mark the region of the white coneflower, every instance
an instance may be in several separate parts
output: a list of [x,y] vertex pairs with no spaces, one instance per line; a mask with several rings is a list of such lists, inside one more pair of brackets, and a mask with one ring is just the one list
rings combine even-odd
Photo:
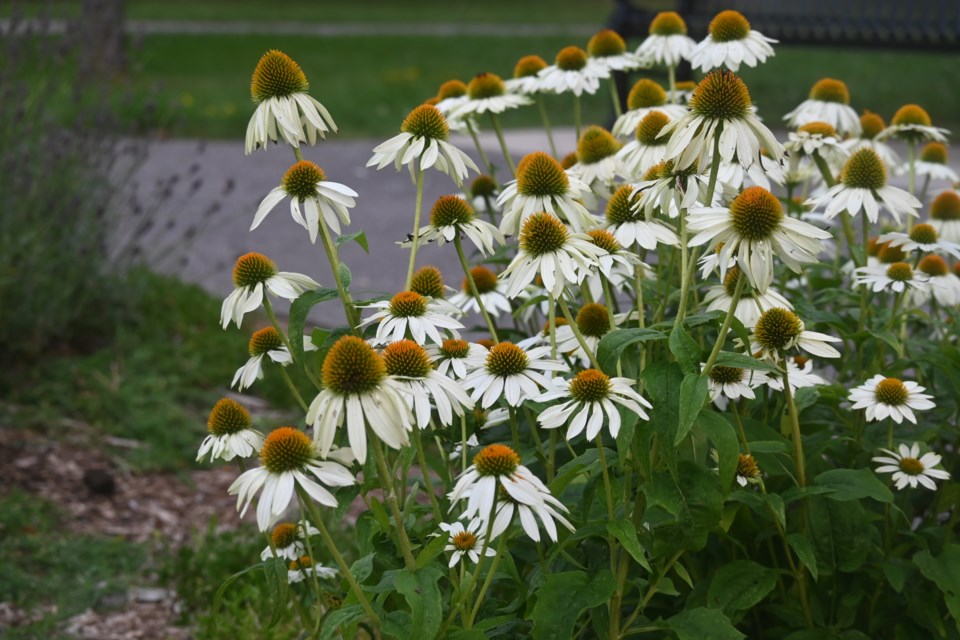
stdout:
[[855,284],[867,286],[874,292],[879,292],[888,290],[897,293],[915,289],[927,290],[929,280],[925,274],[917,272],[907,262],[896,262],[888,265],[861,267],[855,270],[856,277]]
[[600,433],[605,423],[612,438],[616,438],[620,430],[621,420],[617,405],[624,407],[644,420],[650,419],[644,409],[652,409],[652,405],[633,388],[635,381],[628,378],[611,378],[597,369],[585,369],[569,380],[555,379],[553,387],[538,398],[537,402],[550,403],[560,400],[540,413],[537,419],[540,426],[546,429],[558,428],[569,423],[566,436],[569,441],[585,431],[587,440],[595,440]]
[[407,391],[405,395],[408,406],[413,410],[418,428],[425,429],[431,422],[431,403],[436,406],[438,417],[442,425],[449,426],[454,421],[454,414],[460,416],[464,415],[464,409],[472,409],[474,404],[467,393],[456,381],[434,370],[429,355],[423,347],[410,340],[402,340],[388,344],[382,353],[386,372],[398,385],[400,389]]
[[515,235],[529,216],[546,211],[568,222],[578,232],[593,228],[597,222],[581,202],[590,194],[590,187],[574,175],[564,170],[558,161],[544,152],[534,152],[524,157],[517,165],[517,178],[507,184],[497,199],[497,205],[502,207],[504,215],[500,225],[501,232],[506,235]]
[[591,59],[599,61],[611,71],[632,71],[649,65],[647,61],[636,54],[627,50],[626,42],[616,31],[609,29],[603,29],[592,36],[588,42],[587,51]]
[[870,148],[864,147],[854,153],[847,161],[843,168],[839,182],[821,195],[808,199],[804,205],[823,210],[824,217],[829,220],[846,210],[851,216],[863,212],[871,223],[877,223],[880,206],[887,209],[899,225],[901,214],[916,216],[916,209],[922,205],[915,197],[904,190],[887,185],[887,169],[877,152]]
[[260,531],[267,531],[286,509],[297,487],[302,488],[310,497],[326,506],[337,507],[337,501],[325,486],[338,487],[355,484],[355,477],[342,464],[349,464],[352,455],[348,449],[330,453],[332,459],[323,459],[315,443],[304,433],[293,427],[280,427],[268,434],[260,451],[261,466],[247,471],[240,475],[228,489],[229,494],[238,496],[237,508],[243,516],[254,496],[262,490],[257,507],[257,520]]
[[539,275],[543,280],[544,286],[550,295],[557,299],[567,285],[579,285],[591,272],[599,267],[598,258],[605,252],[590,241],[589,236],[571,233],[557,217],[542,211],[527,218],[520,233],[519,250],[515,258],[499,276],[508,282],[505,294],[508,298],[514,298]]
[[[791,389],[795,391],[800,388],[810,387],[829,384],[827,380],[817,374],[813,373],[813,360],[802,356],[794,356],[786,359],[788,377]],[[782,376],[768,376],[766,383],[770,388],[782,392],[784,388]]]
[[324,566],[316,563],[307,555],[303,555],[288,563],[287,579],[289,584],[296,584],[314,576],[325,579],[335,578],[338,573],[336,569]]
[[[617,327],[611,325],[610,314],[606,306],[598,303],[589,303],[579,309],[574,321],[579,332],[591,354],[596,354],[598,344],[604,335]],[[564,354],[570,354],[585,366],[590,364],[590,354],[585,352],[571,325],[566,324],[557,326],[555,336],[558,352]]]
[[810,157],[816,152],[832,166],[840,166],[850,155],[846,147],[842,145],[836,130],[831,124],[820,121],[812,121],[804,124],[795,131],[788,134],[788,140],[784,145],[784,150],[789,154],[791,166],[804,157]]
[[463,387],[472,391],[472,399],[479,404],[482,409],[486,409],[503,397],[510,406],[516,407],[540,394],[540,388],[549,386],[550,382],[543,372],[548,371],[564,371],[567,365],[550,359],[550,349],[546,347],[539,347],[526,351],[510,342],[501,342],[495,345],[480,358],[480,354],[469,359],[468,364],[474,369],[462,382]]
[[548,66],[545,60],[538,55],[528,55],[519,59],[514,68],[513,77],[505,81],[507,90],[516,93],[529,96],[538,94],[544,91],[543,79],[538,74]]
[[451,110],[451,116],[455,118],[463,118],[488,113],[497,114],[523,106],[532,104],[532,100],[524,95],[517,93],[508,92],[504,82],[498,75],[491,73],[480,73],[467,84],[467,99]]
[[889,126],[878,135],[878,139],[883,139],[891,137],[903,140],[912,143],[927,141],[947,142],[946,134],[951,133],[946,129],[932,126],[931,118],[925,109],[915,104],[909,104],[901,107],[894,115]]
[[486,354],[486,349],[480,345],[460,339],[447,339],[440,345],[428,345],[427,351],[439,374],[458,380],[466,377],[469,372],[468,363],[472,361],[482,361]]
[[929,222],[936,230],[939,235],[943,240],[955,243],[960,243],[960,194],[952,190],[946,190],[937,195],[930,204],[930,218]]
[[599,126],[591,125],[583,130],[577,146],[577,162],[568,170],[570,174],[576,176],[589,186],[596,195],[602,198],[609,198],[616,175],[622,173],[617,154],[620,150],[622,145],[605,129]]
[[[248,350],[250,357],[245,364],[236,371],[230,386],[236,386],[240,392],[249,387],[257,380],[263,377],[262,363],[265,356],[273,362],[285,367],[293,362],[292,356],[287,348],[283,343],[282,338],[274,327],[265,327],[253,333],[248,344]],[[313,351],[317,350],[310,336],[303,336],[304,351]]]
[[454,337],[459,337],[457,330],[465,328],[460,322],[449,316],[447,303],[427,298],[413,291],[402,291],[393,296],[389,301],[382,301],[370,304],[367,308],[380,310],[361,322],[361,327],[376,323],[376,336],[373,343],[380,345],[404,339],[409,334],[419,344],[424,345],[428,338],[436,344],[441,344],[448,336],[443,335],[440,331],[449,332]]
[[832,237],[829,232],[784,214],[779,198],[761,187],[750,187],[735,198],[728,208],[694,207],[689,210],[688,228],[698,234],[689,241],[691,246],[709,245],[710,250],[722,242],[719,260],[721,278],[725,276],[729,258],[736,256],[737,263],[751,285],[762,292],[766,291],[773,279],[773,255],[777,256],[795,272],[799,272],[801,263],[815,263],[823,247],[822,240]]
[[917,423],[914,411],[923,411],[931,409],[936,406],[931,400],[933,396],[923,393],[925,388],[912,381],[903,381],[899,379],[877,374],[863,384],[849,391],[853,410],[865,409],[867,421],[878,421],[888,417],[898,424],[905,419],[912,423]]
[[708,74],[698,85],[690,101],[690,112],[677,120],[672,121],[661,130],[661,135],[672,134],[665,153],[665,160],[675,160],[678,168],[683,169],[695,164],[699,173],[704,173],[709,166],[712,157],[715,134],[721,128],[719,143],[720,160],[731,162],[735,159],[742,165],[748,167],[758,160],[762,147],[773,160],[779,162],[783,156],[782,147],[774,135],[753,113],[750,95],[745,84],[736,74],[725,70],[717,70]]
[[[650,270],[649,266],[642,262],[634,252],[626,250],[609,230],[602,229],[594,229],[587,234],[593,244],[600,248],[604,252],[597,258],[599,274],[591,276],[590,281],[599,280],[598,276],[603,274],[614,286],[622,286],[625,278],[632,282],[635,275],[635,268],[639,267],[644,270]],[[593,297],[602,297],[602,288]]]
[[479,562],[481,551],[485,548],[484,556],[489,557],[497,556],[494,548],[485,542],[485,533],[486,527],[484,521],[480,518],[473,518],[466,526],[459,520],[452,523],[439,523],[439,528],[449,535],[449,541],[444,550],[452,552],[448,567],[452,568],[458,564],[463,557],[467,557],[475,564]]
[[491,537],[497,537],[507,530],[513,522],[514,516],[518,514],[523,532],[535,542],[541,542],[540,522],[551,541],[557,542],[558,538],[557,522],[572,532],[576,529],[567,519],[568,509],[550,493],[549,488],[535,476],[529,475],[529,483],[536,488],[538,500],[531,500],[529,504],[516,499],[504,489],[499,490],[495,516],[491,530]]
[[[468,120],[463,118],[455,117],[451,114],[457,107],[467,100],[467,85],[460,80],[454,79],[444,82],[438,89],[434,106],[443,114],[451,131],[459,131],[467,126]],[[480,127],[470,118],[470,125],[476,131]]]
[[308,94],[309,84],[300,66],[287,55],[277,50],[269,50],[262,56],[253,73],[251,81],[251,96],[257,107],[247,126],[245,142],[245,153],[249,154],[258,148],[265,148],[270,141],[277,142],[280,137],[293,146],[298,147],[301,142],[315,143],[317,138],[324,138],[327,131],[337,131],[336,125],[326,108]]
[[429,105],[420,105],[411,111],[401,125],[401,133],[374,148],[374,154],[366,164],[367,168],[375,164],[378,171],[392,162],[398,170],[405,164],[409,167],[412,180],[415,175],[415,163],[422,171],[433,167],[450,176],[459,187],[471,169],[479,174],[479,169],[471,158],[447,141],[449,137],[449,127],[443,115],[436,107]]
[[[785,297],[771,287],[763,292],[751,288],[743,291],[734,311],[734,316],[748,329],[755,327],[760,317],[765,310],[777,307],[793,310],[793,306]],[[710,287],[704,295],[705,310],[727,312],[733,300],[741,270],[735,265],[728,268],[721,285]]]
[[474,456],[473,463],[458,479],[453,489],[448,496],[451,502],[467,499],[467,505],[462,518],[471,518],[475,516],[483,521],[485,526],[489,523],[501,488],[516,503],[530,507],[538,512],[545,508],[546,502],[545,495],[551,495],[544,485],[529,469],[522,465],[519,455],[509,446],[498,444],[493,444],[485,447]]
[[[953,184],[960,181],[960,177],[950,166],[948,162],[948,149],[943,143],[934,141],[926,144],[920,151],[919,156],[915,163],[915,169],[916,175],[927,179],[945,181]],[[901,164],[896,171],[897,175],[905,175],[909,170],[909,165]]]
[[209,454],[211,462],[219,458],[228,461],[236,457],[247,458],[260,450],[263,444],[263,434],[253,428],[253,420],[248,410],[236,401],[228,398],[222,398],[213,407],[207,421],[208,434],[201,444],[196,460],[200,461]]
[[366,461],[367,448],[366,429],[368,425],[376,436],[393,449],[399,449],[409,443],[408,433],[412,427],[410,410],[404,399],[405,390],[387,376],[383,359],[363,339],[353,336],[342,336],[333,346],[327,354],[322,367],[323,390],[311,401],[305,421],[314,427],[314,437],[323,456],[330,450],[337,430],[345,424],[351,449],[361,463]]
[[919,306],[928,302],[931,296],[942,306],[949,307],[960,304],[960,277],[951,272],[945,260],[938,255],[926,255],[918,263],[917,270],[926,276],[928,285],[926,290],[916,289],[912,291],[910,300],[912,304]]
[[947,253],[960,261],[960,245],[940,239],[935,226],[931,223],[921,223],[913,226],[909,233],[897,232],[892,232],[881,235],[877,241],[881,243],[886,243],[893,247],[898,247],[903,251],[909,253],[916,251],[928,253]]
[[[471,269],[471,275],[482,303],[489,314],[494,317],[499,318],[501,314],[510,314],[512,310],[511,303],[501,289],[502,282],[498,279],[496,274],[484,266],[476,266]],[[450,297],[450,302],[464,313],[480,313],[480,308],[470,289],[468,280],[464,278],[462,289]]]
[[279,272],[275,263],[263,254],[252,252],[239,256],[235,264],[232,277],[235,288],[224,300],[221,309],[221,325],[225,330],[232,320],[239,328],[245,314],[256,310],[262,303],[265,295],[269,293],[292,301],[308,290],[318,289],[320,285],[310,277],[292,272]]
[[[773,189],[773,184],[782,185],[788,182],[788,178],[795,178],[791,181],[797,184],[801,183],[814,173],[805,164],[795,167],[794,157],[790,156],[790,168],[767,157],[761,149],[761,155],[758,161],[745,168],[738,162],[721,162],[717,175],[718,184],[724,184],[738,191],[748,186],[759,186],[769,190]],[[802,171],[803,179],[798,181],[795,177],[798,170]]]
[[817,356],[828,358],[840,357],[840,353],[827,343],[842,341],[838,338],[817,332],[807,331],[803,322],[796,314],[785,308],[774,307],[763,312],[754,328],[751,338],[750,352],[759,357],[779,361],[788,349],[799,348]]
[[[761,371],[755,371],[720,365],[714,365],[708,375],[708,390],[711,401],[722,410],[726,410],[729,400],[737,400],[741,398],[753,399],[756,397],[753,389],[767,382],[767,374]],[[705,363],[701,363],[702,370]]]
[[706,72],[717,67],[725,66],[734,72],[738,71],[741,63],[753,68],[775,54],[770,44],[778,42],[752,29],[750,24],[740,12],[727,10],[717,14],[709,24],[708,34],[704,40],[697,44],[688,57],[692,66]]
[[561,50],[556,56],[554,64],[547,67],[539,72],[539,76],[542,80],[542,85],[545,90],[558,94],[569,93],[579,96],[584,93],[595,94],[599,88],[599,81],[610,77],[610,70],[604,63],[595,58],[590,58],[585,50],[575,46],[570,46]]
[[275,525],[270,536],[270,543],[261,553],[261,560],[266,561],[272,558],[279,558],[287,560],[296,560],[302,557],[306,551],[306,547],[303,541],[308,537],[319,535],[319,531],[306,520],[302,520],[298,523],[282,522]]
[[315,244],[319,229],[320,215],[338,236],[341,232],[340,223],[350,225],[349,209],[355,206],[358,193],[343,184],[328,181],[324,171],[314,163],[305,160],[296,163],[287,170],[279,186],[270,191],[260,204],[254,218],[250,231],[256,229],[270,212],[286,197],[290,197],[290,211],[294,220],[309,232],[311,242]]
[[887,167],[892,169],[900,163],[900,159],[897,153],[886,143],[878,139],[879,134],[886,128],[886,123],[881,116],[866,109],[860,117],[861,132],[859,137],[851,137],[842,143],[848,151],[852,154],[862,148],[868,147],[876,151],[879,156]]
[[661,85],[652,80],[643,78],[637,81],[633,86],[627,96],[627,111],[617,118],[612,129],[613,135],[623,138],[635,134],[638,126],[651,112],[658,111],[666,115],[668,119],[677,119],[686,114],[688,110],[685,106],[668,103],[668,95]]
[[648,36],[638,48],[635,53],[642,58],[647,58],[660,65],[671,67],[675,67],[683,60],[689,58],[696,46],[696,42],[687,35],[688,31],[686,23],[677,12],[659,12],[650,23]]
[[823,78],[815,83],[811,89],[808,99],[804,101],[796,108],[783,117],[790,127],[800,127],[812,122],[824,122],[830,125],[842,135],[859,136],[862,130],[860,119],[855,110],[850,107],[850,94],[847,86],[843,81],[831,78]]
[[[502,245],[505,241],[503,235],[497,227],[476,217],[473,207],[462,197],[455,195],[447,195],[439,198],[432,207],[430,214],[430,224],[420,228],[419,234],[421,239],[430,242],[436,241],[440,245],[453,241],[458,234],[468,238],[482,254],[494,253],[494,241]],[[400,244],[406,245],[409,241]]]
[[708,194],[709,181],[706,175],[697,173],[696,166],[692,165],[684,169],[678,169],[672,159],[653,166],[647,171],[642,180],[634,185],[634,192],[644,195],[638,205],[648,217],[658,213],[674,218],[678,217],[681,208],[688,209],[698,204],[705,206],[718,205],[723,201],[731,199],[737,194],[736,190],[718,179],[713,194]]
[[673,246],[679,246],[679,239],[674,231],[662,222],[652,218],[648,221],[640,205],[641,195],[636,193],[631,185],[623,185],[612,195],[607,204],[605,214],[607,227],[621,245],[627,248],[639,247],[648,250],[656,250],[658,243]]
[[919,444],[915,442],[910,446],[900,444],[898,452],[887,449],[880,450],[887,455],[872,458],[872,462],[877,462],[881,464],[875,471],[879,473],[892,473],[892,478],[898,491],[908,487],[915,488],[919,485],[931,490],[937,490],[935,480],[949,480],[951,476],[946,470],[932,468],[941,463],[941,456],[932,452],[925,453],[921,458]]
[[617,153],[621,176],[629,182],[641,179],[648,170],[662,161],[670,137],[660,137],[660,132],[670,120],[668,116],[659,110],[655,110],[648,113],[636,127],[634,138],[626,143]]

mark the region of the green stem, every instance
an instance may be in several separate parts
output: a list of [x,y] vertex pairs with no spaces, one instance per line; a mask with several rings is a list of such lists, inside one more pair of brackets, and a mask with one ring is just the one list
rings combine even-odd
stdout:
[[[683,208],[679,210],[680,225],[681,261],[681,288],[680,297],[677,314],[674,322],[674,328],[678,327],[682,322],[684,317],[689,296],[689,287],[687,278],[688,262],[688,242],[686,224],[687,209]],[[675,199],[679,206],[679,192],[677,192]]]
[[536,99],[541,117],[553,157],[557,157],[557,152],[549,120],[543,95],[538,93]]
[[344,306],[346,317],[352,331],[356,331],[356,328],[360,320],[358,311],[353,301],[349,291],[342,281],[339,256],[331,235],[323,218],[320,218],[319,225],[321,231],[324,248],[328,258],[335,281],[339,295]]
[[308,412],[308,405],[307,405],[284,367],[281,364],[280,369],[281,375],[285,382],[288,388],[298,404],[305,413]]
[[320,532],[322,540],[333,558],[343,576],[347,581],[351,590],[366,613],[376,624],[380,624],[379,616],[374,611],[363,590],[355,579],[327,529],[323,520],[316,511],[315,506],[309,498],[309,496],[303,497],[302,489],[298,488],[298,492],[303,500],[303,504],[307,507],[311,517]]
[[487,169],[487,171],[492,177],[495,176],[495,171],[494,167],[480,143],[479,138],[469,117],[464,120],[466,127],[474,143],[483,164]]
[[468,447],[467,427],[466,414],[460,415],[461,421],[461,436],[462,442],[461,457],[461,472],[465,473],[467,469]]
[[[421,472],[428,495],[430,499],[434,517],[436,522],[439,523],[444,521],[439,502],[437,498],[427,462],[419,427],[415,425],[413,429],[413,438],[416,449]],[[467,456],[464,448],[463,458]]]
[[[908,190],[911,195],[916,195],[916,142],[912,141],[908,141]],[[909,233],[913,224],[913,216],[907,216],[907,232]]]
[[510,169],[511,175],[516,176],[516,171],[514,163],[510,155],[502,129],[496,114],[491,112],[489,115],[500,146],[508,167]]
[[[397,500],[394,486],[392,473],[388,470],[380,442],[376,435],[368,431],[367,435],[372,444],[379,476],[383,483],[387,494],[387,500],[397,527],[401,550],[407,570],[415,571],[415,564],[411,547]],[[414,425],[414,429],[419,428]]]
[[549,296],[548,323],[550,335],[551,355],[551,359],[556,360],[557,358],[556,323],[556,301],[551,292]]
[[670,104],[676,104],[676,68],[673,64],[668,67],[669,96]]
[[785,366],[783,373],[784,390],[789,416],[791,423],[791,437],[793,441],[795,462],[797,469],[797,479],[800,487],[806,486],[805,460],[798,414],[794,400],[792,391],[789,381],[788,367]]
[[422,208],[424,173],[422,167],[418,167],[417,172],[417,187],[415,210],[412,240],[412,246],[404,289],[410,290],[415,266],[419,243],[419,233]]
[[574,95],[574,110],[575,130],[577,142],[579,143],[581,132],[581,111],[580,96],[575,94]]
[[623,114],[618,91],[615,80],[614,75],[611,73],[608,83],[610,87],[611,101],[612,99],[615,114],[618,119]]
[[736,287],[727,313],[721,326],[717,340],[704,367],[703,372],[704,375],[709,375],[718,357],[724,343],[737,307],[739,301],[742,295],[746,280],[745,275],[741,272],[738,277]]
[[707,190],[707,202],[712,205],[717,179],[719,169],[720,161],[719,147],[720,139],[723,129],[722,121],[718,126],[715,132],[710,171]]
[[574,335],[577,339],[581,347],[587,355],[593,367],[599,371],[603,370],[602,369],[593,351],[589,348],[572,315],[562,296],[556,300],[559,304],[562,312],[568,323]]
[[603,444],[602,429],[596,438],[596,443],[598,450],[600,467],[601,467],[607,503],[608,518],[610,522],[615,522],[615,510],[612,493],[612,487],[609,475],[605,452]]
[[499,343],[499,340],[495,325],[488,313],[482,300],[466,258],[459,232],[454,236],[454,245],[471,293],[476,301],[482,316],[495,343]]
[[488,573],[475,602],[473,609],[469,615],[466,627],[468,628],[472,627],[473,622],[482,604],[486,594],[491,584],[501,557],[505,552],[506,542],[509,536],[504,532],[499,543],[492,563],[489,568]]
[[[264,309],[272,325],[279,335],[282,341],[290,354],[292,359],[294,358],[294,351],[287,335],[281,327],[279,323],[278,319],[267,294],[264,291],[263,300]],[[322,387],[311,370],[301,361],[300,364],[305,373],[314,385],[319,389]]]
[[642,613],[652,597],[656,594],[660,584],[663,579],[678,560],[684,551],[680,550],[673,555],[664,566],[662,570],[657,572],[656,576],[650,584],[646,592],[634,611],[628,618],[623,627],[628,630],[633,622],[640,613]]

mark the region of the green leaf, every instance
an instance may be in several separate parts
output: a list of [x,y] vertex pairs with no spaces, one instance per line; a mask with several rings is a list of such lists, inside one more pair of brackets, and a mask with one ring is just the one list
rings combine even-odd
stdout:
[[226,591],[237,579],[250,572],[264,567],[269,562],[273,561],[273,559],[267,561],[261,562],[250,566],[228,577],[219,587],[215,593],[211,608],[211,612],[215,615],[219,608],[223,596]]
[[344,263],[340,263],[338,266],[338,271],[340,276],[340,280],[344,289],[349,289],[352,282],[352,273],[348,266]]
[[616,374],[616,363],[625,349],[630,346],[639,342],[662,340],[668,338],[665,334],[648,329],[633,328],[635,329],[619,329],[606,334],[599,342],[597,350],[597,358],[603,370],[609,374]]
[[705,608],[686,609],[679,614],[667,620],[667,624],[674,630],[680,640],[739,640],[746,637],[735,628],[727,617],[717,609]]
[[568,640],[573,637],[574,627],[582,612],[587,609],[605,604],[616,590],[617,584],[611,571],[605,570],[592,577],[583,571],[552,573],[546,577],[544,583],[536,593],[537,601],[529,617],[533,622],[532,639],[537,640]]
[[650,565],[646,558],[645,552],[639,541],[636,528],[632,521],[626,518],[622,518],[614,522],[609,522],[607,526],[609,533],[615,537],[630,555],[638,564],[649,572],[651,571]]
[[287,591],[289,587],[287,563],[283,559],[273,558],[265,562],[264,570],[268,593],[272,609],[271,617],[267,625],[268,629],[276,625],[280,618],[281,614],[286,608],[289,602],[287,595]]
[[696,373],[689,373],[684,378],[680,387],[677,432],[674,438],[674,444],[678,445],[687,435],[701,411],[708,396],[708,376]]
[[344,606],[330,613],[323,621],[319,636],[321,640],[329,640],[334,637],[340,627],[360,619],[364,616],[363,607],[359,604],[351,604],[353,605]]
[[895,352],[899,352],[900,348],[900,342],[893,332],[886,330],[880,330],[878,331],[868,331],[872,336],[884,342],[892,348]]
[[935,583],[944,595],[947,607],[954,619],[954,623],[960,632],[960,545],[952,544],[946,546],[939,556],[933,557],[928,550],[922,551],[914,555],[912,559],[924,577]]
[[739,458],[739,445],[736,433],[732,425],[721,415],[713,411],[702,411],[696,419],[696,423],[713,443],[717,451],[718,463],[718,472],[721,486],[725,492],[729,492],[737,469]]
[[361,583],[369,577],[373,570],[373,562],[376,554],[369,554],[355,561],[350,568],[350,572],[358,583]]
[[749,560],[737,560],[726,564],[717,571],[711,581],[707,596],[708,606],[721,609],[728,615],[751,608],[760,602],[776,587],[777,573],[771,569]]
[[859,500],[868,497],[881,502],[892,502],[893,494],[874,474],[870,469],[861,468],[859,469],[834,469],[819,474],[814,480],[815,485],[834,489],[831,493],[824,494],[827,498],[839,501]]
[[807,537],[799,533],[792,533],[787,536],[788,543],[800,560],[809,571],[814,580],[817,581],[818,577],[818,572],[817,563],[812,543]]
[[688,375],[700,372],[701,351],[699,346],[681,325],[673,329],[669,337],[669,348],[676,358],[683,372]]
[[314,291],[308,291],[300,295],[290,306],[288,326],[288,335],[293,351],[293,357],[299,363],[303,361],[304,357],[303,340],[304,324],[311,308],[318,303],[339,297],[337,289],[321,289]]
[[715,364],[725,366],[743,369],[763,371],[773,373],[779,373],[779,369],[773,364],[763,360],[744,354],[733,352],[721,351],[718,356]]
[[[642,375],[647,391],[647,396],[654,400],[649,423],[652,430],[664,444],[673,443],[677,432],[680,387],[683,377],[678,365],[654,362],[647,366]],[[676,462],[676,449],[672,446],[663,446],[661,450],[670,468],[675,470]],[[641,461],[649,450],[649,434],[641,440]]]
[[397,591],[405,597],[410,608],[412,616],[411,628],[417,630],[419,636],[427,638],[435,637],[442,622],[441,596],[438,583],[443,574],[435,567],[429,566],[414,572],[406,571],[398,572],[395,577],[395,586]]
[[362,229],[361,231],[349,234],[339,236],[333,240],[337,248],[350,241],[355,241],[369,255],[369,250],[368,241],[364,231]]
[[421,569],[427,566],[431,561],[442,553],[446,545],[449,540],[447,535],[442,534],[433,538],[423,548],[417,556],[415,560],[416,569]]
[[871,523],[861,502],[857,501],[839,502],[828,499],[824,496],[810,496],[807,500],[809,518],[809,536],[821,566],[830,566],[845,572],[854,572],[862,567],[874,545],[873,538],[877,537],[876,529]]

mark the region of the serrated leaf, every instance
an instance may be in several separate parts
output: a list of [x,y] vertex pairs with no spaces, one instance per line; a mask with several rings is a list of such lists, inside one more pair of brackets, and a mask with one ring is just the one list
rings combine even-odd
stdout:
[[697,343],[687,332],[681,324],[673,329],[669,337],[669,348],[676,358],[683,372],[688,375],[700,372],[701,352],[700,348]]
[[715,364],[735,368],[768,372],[773,373],[779,373],[779,369],[776,365],[748,355],[734,352],[722,351],[718,354]]
[[612,376],[616,371],[616,363],[625,349],[630,346],[641,342],[662,340],[668,338],[665,334],[648,329],[633,328],[635,329],[618,329],[607,334],[600,340],[597,350],[597,359],[603,370]]
[[792,533],[787,536],[787,540],[789,545],[803,564],[808,569],[815,582],[818,578],[818,568],[813,546],[809,539],[803,535],[798,533]]
[[871,498],[880,502],[890,502],[894,499],[892,492],[878,479],[870,469],[862,468],[858,469],[834,469],[819,474],[814,480],[814,485],[833,489],[830,493],[823,494],[829,499],[839,501],[850,501]]
[[304,324],[311,308],[318,303],[339,297],[337,289],[321,289],[314,291],[308,291],[300,295],[290,306],[288,326],[288,335],[293,351],[293,357],[298,363],[303,362],[304,356],[303,342]]
[[537,640],[568,640],[573,637],[574,626],[584,610],[605,604],[616,590],[617,584],[611,571],[605,570],[592,577],[583,571],[575,571],[552,573],[546,577],[544,583],[536,593],[537,601],[529,617],[533,622],[532,639]]
[[750,560],[736,560],[726,564],[715,573],[707,593],[707,603],[712,607],[722,609],[728,616],[751,608],[763,600],[776,586],[777,576],[775,571]]
[[411,628],[417,630],[419,636],[427,638],[435,637],[443,620],[442,615],[441,596],[438,583],[443,574],[435,567],[428,566],[415,572],[405,571],[398,572],[395,577],[395,586],[397,591],[404,596],[411,610]]
[[649,572],[651,572],[651,568],[645,554],[644,550],[639,541],[636,528],[632,521],[626,518],[622,518],[616,521],[608,523],[607,528],[610,534],[614,536],[623,547],[637,563]]
[[718,459],[718,473],[721,486],[725,492],[729,492],[735,476],[739,460],[739,445],[736,433],[732,425],[719,414],[713,411],[702,411],[696,419],[696,423],[713,443]]
[[680,640],[740,640],[746,637],[735,628],[727,617],[720,610],[708,608],[687,609],[667,620],[667,624],[672,628]]
[[364,231],[362,229],[361,231],[349,234],[339,236],[333,240],[337,247],[340,247],[344,244],[350,241],[354,241],[368,254],[370,253],[367,238]]
[[674,439],[674,444],[678,445],[686,437],[702,409],[707,398],[709,389],[707,376],[696,373],[689,373],[684,378],[680,387],[677,432]]

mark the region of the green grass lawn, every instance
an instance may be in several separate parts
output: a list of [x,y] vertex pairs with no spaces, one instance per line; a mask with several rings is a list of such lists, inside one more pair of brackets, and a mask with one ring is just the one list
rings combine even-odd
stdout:
[[[159,87],[159,105],[171,119],[170,132],[174,135],[241,139],[253,107],[248,94],[249,76],[260,55],[269,48],[281,48],[300,63],[311,82],[311,93],[328,107],[341,128],[341,137],[384,137],[396,132],[406,112],[434,93],[440,83],[452,78],[467,80],[478,72],[492,71],[508,78],[518,57],[534,52],[550,60],[561,47],[578,43],[567,37],[540,37],[497,39],[478,37],[362,37],[214,36],[160,35],[147,37],[136,57],[141,67],[135,79],[140,86]],[[772,125],[804,98],[813,82],[826,75],[847,81],[855,108],[876,111],[888,119],[901,104],[914,101],[927,107],[937,124],[955,128],[960,122],[960,94],[954,90],[958,74],[954,55],[936,53],[817,49],[782,46],[775,57],[757,69],[743,69],[743,76],[766,121]],[[604,88],[599,95],[585,98],[585,122],[604,122],[610,117],[609,98]],[[547,98],[552,120],[558,124],[572,125],[572,108],[569,96]],[[505,126],[535,126],[539,122],[535,108],[527,108],[505,115]]]

